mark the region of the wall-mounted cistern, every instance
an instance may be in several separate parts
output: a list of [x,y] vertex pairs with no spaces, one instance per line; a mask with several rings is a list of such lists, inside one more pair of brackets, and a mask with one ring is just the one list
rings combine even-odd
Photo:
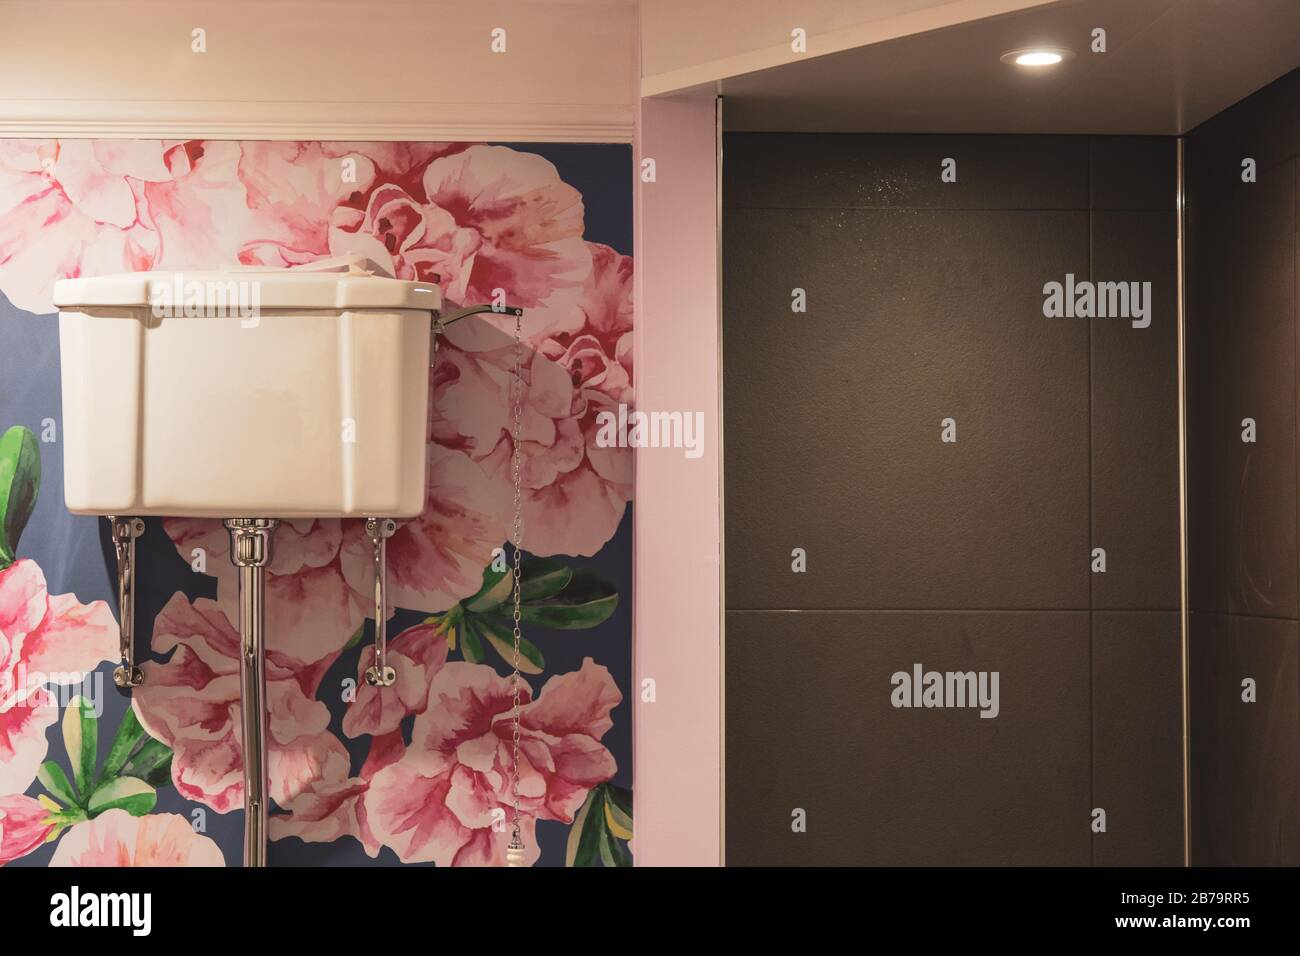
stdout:
[[374,564],[375,658],[365,677],[372,686],[390,687],[398,677],[387,657],[387,542],[403,520],[419,515],[425,503],[428,362],[440,331],[466,315],[488,312],[514,315],[518,354],[521,309],[479,305],[443,315],[438,285],[378,277],[368,262],[347,258],[286,270],[247,268],[205,273],[142,273],[60,281],[53,297],[59,307],[63,390],[65,501],[72,512],[108,516],[117,560],[122,659],[114,683],[127,690],[144,684],[133,645],[134,601],[138,578],[134,549],[148,515],[223,519],[239,579],[241,723],[245,786],[245,866],[266,866],[268,806],[266,674],[266,576],[279,520],[299,517],[364,519]]

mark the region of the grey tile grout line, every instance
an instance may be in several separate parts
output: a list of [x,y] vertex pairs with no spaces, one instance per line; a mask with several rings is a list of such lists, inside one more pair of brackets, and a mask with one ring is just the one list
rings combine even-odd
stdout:
[[[1300,244],[1296,241],[1300,234],[1300,159],[1291,155],[1291,329],[1292,357],[1300,351],[1300,308]],[[1300,415],[1296,415],[1296,453],[1292,459],[1296,464],[1296,488],[1300,488]],[[1291,374],[1291,384],[1295,394],[1296,407],[1300,409],[1300,370],[1294,366],[1300,362],[1293,362]],[[1300,576],[1300,535],[1296,535],[1296,574]],[[1296,693],[1300,693],[1300,654],[1296,654]],[[1296,519],[1300,525],[1300,510],[1297,510]],[[1300,616],[1300,606],[1296,613]],[[1295,709],[1300,715],[1300,708]]]
[[[1095,743],[1094,630],[1093,607],[1095,600],[1095,577],[1090,568],[1089,579],[1088,637],[1089,765],[1090,804],[1088,810],[1089,818],[1096,805],[1095,790]],[[1088,538],[1091,543],[1090,552],[1096,546],[1093,504],[1094,488],[1092,436],[1094,427],[1093,412],[1093,361],[1094,321],[1088,318],[1087,380],[1088,440]],[[1089,137],[1087,143],[1088,235],[1088,280],[1092,281],[1094,271],[1093,250],[1094,246],[1093,189],[1093,138]],[[1095,866],[1095,835],[1089,827],[1090,866]]]
[[1236,612],[1189,609],[1189,615],[1193,616],[1225,618],[1264,622],[1287,623],[1300,625],[1300,618],[1280,616],[1274,616],[1259,614],[1251,614]]

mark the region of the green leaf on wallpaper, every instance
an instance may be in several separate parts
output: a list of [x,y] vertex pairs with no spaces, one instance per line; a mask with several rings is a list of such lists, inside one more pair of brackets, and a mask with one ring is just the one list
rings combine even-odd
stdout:
[[622,842],[621,844],[608,829],[603,829],[599,849],[602,864],[607,867],[630,867],[632,863],[630,854]]
[[478,613],[501,605],[511,597],[512,589],[512,582],[509,572],[495,570],[490,563],[484,571],[481,587],[473,596],[461,602],[464,607],[471,611]]
[[601,800],[598,788],[593,788],[576,815],[570,829],[566,847],[566,867],[594,866],[599,854],[600,826],[600,811],[593,813],[593,805]]
[[140,779],[156,788],[170,784],[172,751],[167,745],[150,737],[140,723],[133,709],[128,709],[119,727],[104,765],[97,778],[97,783],[117,777],[131,777]]
[[138,720],[133,707],[128,707],[112,743],[104,765],[100,772],[99,780],[117,776],[130,757],[148,736]]
[[476,628],[477,621],[472,617],[467,615],[462,624],[460,631],[460,641],[463,655],[466,661],[473,663],[483,663],[486,655]]
[[150,737],[122,768],[120,776],[137,778],[155,788],[167,785],[171,780],[171,765],[173,753],[169,746]]
[[609,619],[616,609],[619,595],[615,587],[590,570],[577,569],[562,590],[547,599],[525,603],[520,616],[525,623],[552,629],[584,629],[594,627]]
[[[632,863],[631,856],[624,843],[622,833],[631,835],[630,792],[605,783],[592,789],[575,818],[570,830],[566,850],[566,865],[576,867],[629,867]],[[626,823],[611,821],[618,821],[626,813]]]
[[63,740],[73,771],[73,777],[78,793],[87,794],[93,787],[97,748],[97,721],[87,700],[79,694],[69,702],[62,723]]
[[349,649],[360,644],[364,636],[365,626],[364,622],[349,639],[345,645],[344,650]]
[[41,466],[39,448],[34,433],[22,426],[12,426],[0,438],[0,569],[7,567],[15,560],[18,542],[34,509],[41,479]]
[[76,806],[79,802],[75,789],[68,779],[63,769],[54,760],[47,760],[41,766],[37,775],[38,780],[49,794],[66,806]]
[[[507,663],[513,663],[513,624],[483,617],[475,618],[475,623],[481,630],[481,636],[487,639]],[[526,638],[520,637],[520,669],[521,673],[540,674],[543,670],[545,665],[543,656],[539,649]]]
[[[524,556],[522,560],[521,621],[526,624],[551,629],[584,629],[594,627],[609,619],[617,607],[618,593],[612,585],[591,571],[574,569],[553,558]],[[442,616],[441,623],[447,631],[449,649],[455,650],[458,638],[465,660],[480,664],[486,657],[485,642],[509,664],[513,659],[513,575],[510,570],[496,571],[489,565],[484,572],[481,586],[475,595],[458,603]],[[531,674],[541,674],[546,664],[541,649],[524,637],[520,644],[521,671]]]
[[113,809],[123,809],[132,815],[141,816],[150,812],[156,803],[156,793],[153,787],[144,781],[133,777],[124,776],[107,781],[99,786],[89,798],[87,809],[92,817]]
[[546,600],[555,597],[568,586],[573,577],[573,570],[559,561],[548,558],[531,558],[523,561],[521,572],[522,579],[521,592],[521,600],[526,603]]
[[632,791],[612,784],[605,784],[605,808],[607,828],[620,840],[631,840],[633,835],[632,804]]

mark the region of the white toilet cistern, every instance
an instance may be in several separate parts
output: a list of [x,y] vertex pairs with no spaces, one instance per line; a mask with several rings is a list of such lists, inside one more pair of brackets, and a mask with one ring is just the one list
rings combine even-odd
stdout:
[[[483,304],[443,314],[438,284],[389,278],[367,259],[342,256],[288,269],[245,267],[194,273],[148,272],[61,280],[54,285],[54,301],[60,310],[65,499],[70,512],[107,516],[116,553],[122,661],[113,678],[124,691],[144,683],[133,648],[136,539],[144,532],[146,516],[221,518],[229,533],[231,562],[239,569],[239,617],[245,801],[245,866],[266,866],[268,792],[266,682],[265,576],[280,518],[364,518],[374,566],[375,660],[364,676],[371,686],[392,686],[397,675],[387,660],[386,543],[402,519],[415,517],[424,509],[429,369],[435,360],[438,334],[465,315],[491,312],[515,317],[514,438],[518,438],[521,378],[520,308]],[[523,854],[516,806],[507,861],[522,866]],[[517,597],[521,521],[516,513],[512,537]],[[519,476],[517,439],[512,472]]]

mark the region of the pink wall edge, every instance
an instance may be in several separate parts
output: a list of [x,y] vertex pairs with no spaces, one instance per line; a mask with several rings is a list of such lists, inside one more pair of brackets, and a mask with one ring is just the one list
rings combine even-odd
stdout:
[[[722,864],[722,707],[719,315],[716,102],[712,96],[641,100],[634,159],[636,404],[641,410],[704,414],[703,456],[689,460],[681,449],[654,448],[637,450],[634,504],[634,714],[635,864],[643,866],[713,866]],[[655,159],[656,182],[642,183],[639,168],[644,157]],[[641,699],[645,680],[655,681],[656,702]]]

